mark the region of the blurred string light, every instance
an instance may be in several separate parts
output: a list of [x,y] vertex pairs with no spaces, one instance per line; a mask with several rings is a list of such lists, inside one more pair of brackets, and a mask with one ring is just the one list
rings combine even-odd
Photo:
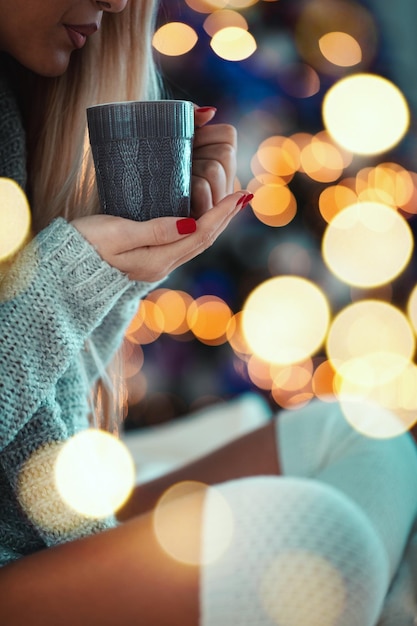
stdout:
[[[165,552],[171,557],[180,562],[190,565],[207,565],[219,558],[229,545],[233,537],[234,529],[234,519],[232,511],[227,501],[217,489],[196,481],[184,481],[174,485],[164,492],[158,501],[153,513],[153,527],[156,539]],[[205,544],[203,550],[201,544],[201,522],[204,515],[204,523],[210,527],[210,542]]]
[[312,0],[304,4],[296,24],[295,39],[298,50],[303,59],[321,73],[338,76],[348,68],[362,69],[369,66],[375,55],[377,43],[377,32],[373,17],[363,5],[353,0]]
[[284,365],[300,362],[320,349],[325,339],[330,318],[330,311],[328,301],[318,286],[306,279],[294,276],[281,276],[266,280],[253,290],[244,304],[242,325],[244,333],[252,352],[267,361]]
[[169,56],[179,56],[188,53],[194,47],[198,40],[198,35],[192,27],[182,22],[170,22],[160,27],[154,34],[152,42],[155,49],[162,54]]
[[29,205],[25,194],[19,185],[13,180],[6,178],[0,178],[0,263],[5,262],[16,254],[27,242],[30,233],[31,221],[31,215]]
[[257,47],[256,41],[252,34],[240,27],[230,26],[217,31],[211,39],[210,46],[219,57],[229,61],[241,61],[251,56],[255,51]]
[[404,136],[408,129],[410,116],[407,102],[401,91],[390,81],[380,76],[372,74],[356,74],[344,78],[336,82],[325,94],[322,105],[323,120],[327,130],[336,142],[351,152],[364,155],[378,154],[394,147]]
[[378,165],[362,168],[353,177],[341,179],[336,185],[329,185],[320,193],[319,202],[319,210],[324,220],[329,223],[337,213],[358,201],[365,202],[369,201],[383,203],[394,208],[401,209],[406,218],[416,213],[417,199],[417,174],[407,170],[399,164],[391,162],[383,162]]
[[415,390],[417,369],[413,361],[415,349],[415,338],[412,327],[406,315],[393,305],[375,300],[366,300],[348,305],[336,316],[331,325],[326,342],[326,352],[335,370],[334,391],[340,402],[346,418],[356,429],[370,437],[383,438],[397,436],[412,426],[416,420]]
[[125,501],[133,488],[135,479],[134,463],[127,448],[117,439],[109,433],[98,430],[88,430],[79,433],[66,441],[52,442],[37,449],[29,458],[19,472],[18,487],[19,500],[26,514],[39,526],[47,532],[62,533],[70,533],[88,523],[94,518],[99,519],[115,513]]
[[407,222],[398,212],[383,204],[374,202],[357,202],[340,211],[331,221],[327,227],[322,240],[322,248],[323,258],[333,273],[340,279],[348,284],[363,287],[373,287],[381,285],[395,279],[404,269],[410,260],[413,249],[413,234]]
[[[268,394],[278,405],[290,408],[309,402],[313,397],[338,398],[353,426],[372,437],[394,436],[411,425],[415,403],[407,391],[414,388],[413,335],[417,326],[417,295],[410,295],[407,320],[398,307],[388,303],[394,297],[392,284],[408,266],[413,250],[413,237],[406,220],[417,213],[417,174],[389,160],[353,171],[355,156],[376,156],[398,145],[409,129],[409,109],[403,94],[391,81],[367,71],[375,57],[378,43],[377,28],[372,14],[359,2],[343,0],[311,0],[296,6],[294,39],[280,33],[254,41],[247,19],[238,11],[258,3],[254,1],[184,0],[190,9],[199,14],[213,51],[224,59],[238,61],[254,54],[253,71],[277,82],[281,91],[294,98],[308,98],[318,93],[328,79],[335,81],[322,100],[323,131],[289,133],[276,114],[260,105],[258,110],[242,114],[240,131],[251,143],[251,149],[246,148],[252,176],[246,186],[254,195],[252,206],[254,217],[268,227],[286,227],[297,215],[297,200],[292,188],[300,175],[316,184],[318,209],[325,224],[321,253],[330,276],[349,285],[353,304],[345,306],[332,323],[326,296],[308,277],[316,266],[316,260],[303,243],[275,246],[268,257],[268,271],[279,279],[291,279],[287,294],[267,293],[268,280],[252,290],[241,311],[233,313],[225,302],[210,295],[197,300],[178,292],[160,290],[154,299],[150,293],[144,316],[130,334],[133,347],[157,339],[164,331],[179,340],[195,339],[207,345],[223,345],[227,341],[234,353],[234,367],[240,376]],[[256,314],[247,310],[265,288],[265,296]],[[288,296],[295,284],[309,286],[290,302]],[[373,406],[368,423],[365,419],[367,405]],[[356,424],[351,418],[351,406],[359,417]]]

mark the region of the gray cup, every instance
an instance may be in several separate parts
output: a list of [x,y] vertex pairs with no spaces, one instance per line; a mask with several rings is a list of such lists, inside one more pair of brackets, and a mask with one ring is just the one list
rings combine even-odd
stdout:
[[194,132],[194,107],[191,102],[178,100],[144,101],[118,102],[94,106],[87,109],[87,117],[90,141],[94,161],[98,191],[102,212],[140,221],[163,216],[189,217],[190,211],[190,201],[192,150],[192,143]]

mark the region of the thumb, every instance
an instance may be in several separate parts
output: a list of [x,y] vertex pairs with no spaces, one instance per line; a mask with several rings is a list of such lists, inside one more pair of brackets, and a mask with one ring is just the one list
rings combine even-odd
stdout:
[[217,111],[216,107],[211,106],[207,106],[199,107],[196,104],[194,110],[195,124],[196,128],[202,127],[213,119]]

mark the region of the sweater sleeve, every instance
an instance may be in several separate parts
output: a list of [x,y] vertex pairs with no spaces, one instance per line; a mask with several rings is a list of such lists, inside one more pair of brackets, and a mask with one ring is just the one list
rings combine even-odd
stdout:
[[1,332],[0,355],[0,452],[7,446],[47,399],[54,395],[54,389],[87,340],[100,326],[120,299],[133,302],[127,294],[134,294],[137,299],[151,288],[148,283],[133,283],[125,275],[105,262],[76,229],[62,218],[58,218],[39,234],[21,253],[0,285],[0,322]]

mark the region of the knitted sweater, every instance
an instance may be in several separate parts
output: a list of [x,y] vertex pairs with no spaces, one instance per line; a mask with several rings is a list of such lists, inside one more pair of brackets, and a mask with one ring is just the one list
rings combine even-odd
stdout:
[[[97,520],[79,515],[66,506],[55,491],[52,468],[58,442],[63,442],[80,430],[88,427],[88,393],[96,373],[88,349],[90,341],[105,364],[109,361],[122,340],[124,332],[136,310],[140,300],[153,285],[130,281],[126,276],[106,263],[74,227],[59,217],[40,233],[20,254],[0,286],[0,565],[52,545],[98,531],[115,523],[114,519]],[[0,177],[14,178],[23,188],[25,184],[25,136],[15,97],[5,74],[0,68]]]

